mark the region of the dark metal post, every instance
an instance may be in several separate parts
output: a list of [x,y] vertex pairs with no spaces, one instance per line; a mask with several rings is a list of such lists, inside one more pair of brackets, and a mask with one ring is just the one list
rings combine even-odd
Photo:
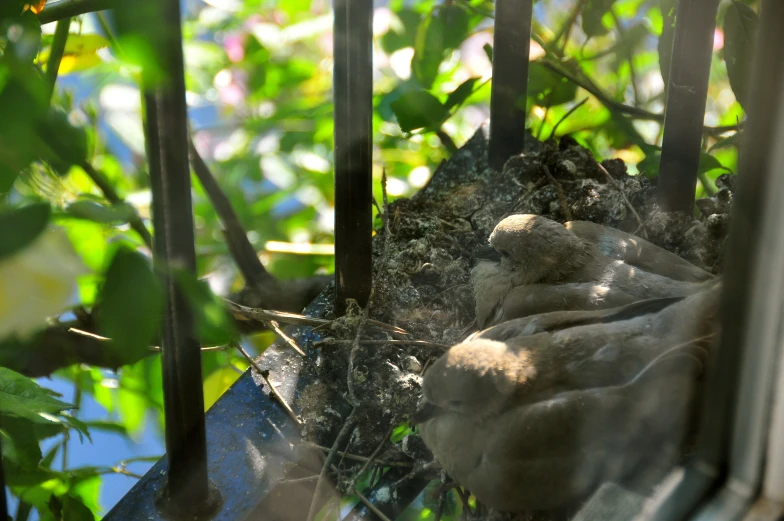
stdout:
[[[149,20],[150,26],[163,25],[165,34],[156,35],[159,69],[167,74],[160,83],[154,84],[145,78],[145,129],[152,191],[155,259],[167,268],[185,269],[194,273],[196,267],[188,147],[187,113],[186,109],[180,9],[179,0],[155,0],[159,6],[150,8],[150,13],[158,13],[162,20]],[[206,443],[200,347],[193,333],[193,319],[184,296],[170,275],[165,275],[166,299],[162,353],[165,420],[165,436],[168,464],[168,480],[161,507],[175,514],[205,512],[210,494],[206,458]]]
[[491,166],[500,170],[509,157],[522,152],[524,143],[529,54],[532,17],[532,0],[496,0],[496,9],[494,25],[493,67],[491,98],[489,158]]
[[364,307],[369,297],[372,283],[372,206],[372,26],[373,0],[334,0],[334,70],[335,208],[335,260],[336,306],[338,310],[345,309],[345,298],[354,298]]
[[719,0],[684,0],[677,3],[676,24],[665,114],[661,159],[658,180],[658,196],[660,204],[665,211],[681,211],[692,214],[700,156],[703,125],[710,71],[716,18]]
[[[723,279],[724,288],[718,319],[722,327],[717,349],[709,366],[696,461],[687,467],[687,472],[673,492],[661,499],[661,505],[653,518],[658,521],[683,519],[726,472],[729,464],[733,417],[738,397],[739,370],[753,302],[760,296],[752,293],[755,276],[770,276],[756,270],[760,255],[767,255],[770,250],[761,248],[760,238],[766,211],[781,211],[771,207],[766,194],[779,174],[775,157],[782,144],[776,141],[784,134],[784,121],[780,118],[784,109],[784,61],[780,58],[784,44],[784,3],[779,0],[763,0],[760,9],[760,23],[752,76],[749,83],[755,91],[751,97],[740,157],[738,187],[734,197],[731,227],[727,246],[725,272],[732,275]],[[737,496],[737,492],[753,488],[742,481],[751,479],[744,467],[734,470],[735,478],[720,497],[726,502],[721,519],[737,519],[732,503],[741,507],[744,499]],[[753,458],[743,455],[744,465],[760,465]],[[764,400],[759,404],[765,408],[770,403]],[[749,448],[757,448],[750,442]]]

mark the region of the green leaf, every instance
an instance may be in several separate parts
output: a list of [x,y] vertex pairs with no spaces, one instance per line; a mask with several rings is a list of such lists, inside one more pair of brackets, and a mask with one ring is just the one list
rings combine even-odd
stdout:
[[42,159],[46,160],[58,174],[65,175],[73,165],[78,165],[86,161],[88,150],[88,140],[86,130],[71,124],[67,113],[60,109],[52,108],[40,123],[38,127],[39,134],[43,145],[41,152]]
[[574,100],[577,90],[577,86],[566,79],[553,72],[540,63],[536,62],[530,62],[529,69],[528,94],[534,98],[537,105],[545,107],[550,106],[556,106]]
[[49,423],[53,420],[41,415],[55,415],[73,406],[55,398],[58,394],[42,387],[31,379],[4,367],[0,367],[0,415],[4,415],[27,419],[39,423]]
[[158,278],[154,273],[147,258],[137,252],[121,247],[115,253],[106,275],[106,279],[98,299],[100,312],[99,323],[104,334],[113,340],[107,343],[114,349],[119,360],[124,364],[133,363],[149,354],[149,345],[153,342],[160,323],[163,306],[163,293]]
[[729,170],[721,164],[717,158],[705,152],[701,152],[698,167],[698,173],[704,173],[716,169]]
[[739,131],[725,138],[720,139],[713,145],[709,148],[708,152],[712,152],[718,150],[730,147],[739,147],[741,143],[743,131]]
[[669,73],[672,60],[674,38],[675,32],[675,20],[677,0],[661,0],[662,26],[662,31],[658,41],[657,48],[661,73],[666,90],[668,83]]
[[407,132],[426,127],[430,128],[438,126],[443,122],[448,115],[448,110],[435,96],[423,90],[418,90],[405,93],[395,100],[390,105],[397,119],[402,131]]
[[454,107],[459,106],[469,98],[474,91],[474,87],[481,78],[473,77],[465,81],[460,85],[451,93],[449,95],[444,105],[447,110],[450,110]]
[[56,521],[95,521],[95,517],[89,508],[85,505],[81,499],[70,495],[59,497],[52,495],[49,502],[49,510],[54,516]]
[[230,366],[224,366],[212,372],[204,381],[203,387],[205,410],[209,409],[220,397],[242,374]]
[[439,17],[442,21],[444,28],[444,45],[445,49],[454,49],[460,46],[469,34],[470,17],[467,11],[459,6],[446,4],[439,11]]
[[6,211],[0,212],[0,250],[0,259],[10,256],[26,247],[41,235],[48,225],[51,213],[51,209],[48,203],[38,203]]
[[413,75],[422,87],[426,89],[431,88],[436,77],[446,48],[445,39],[446,29],[442,18],[432,12],[422,20],[417,29],[414,48],[415,52],[411,64]]
[[12,417],[3,417],[0,427],[0,437],[2,437],[2,457],[13,462],[20,467],[35,468],[42,459],[42,455],[38,440],[35,434],[35,424],[25,419]]
[[380,44],[382,48],[388,55],[400,49],[413,46],[416,35],[417,29],[422,18],[422,14],[410,9],[403,9],[398,12],[391,13],[392,19],[390,28],[380,39]]
[[69,205],[66,209],[66,213],[74,217],[88,220],[100,223],[110,223],[127,222],[133,218],[135,211],[133,207],[126,203],[122,203],[109,206],[85,199],[77,201]]
[[729,82],[738,102],[747,109],[750,69],[754,53],[758,21],[758,15],[752,8],[736,0],[729,5],[725,14],[724,27],[724,58],[726,63]]
[[492,63],[493,59],[493,47],[488,43],[484,43],[486,44],[482,47],[487,56],[490,62]]
[[596,36],[601,36],[608,33],[608,29],[603,25],[602,20],[605,14],[610,11],[615,0],[589,0],[585,5],[582,11],[582,27],[583,31],[589,39]]
[[197,280],[193,274],[185,270],[172,270],[179,286],[187,299],[192,312],[196,336],[199,340],[201,345],[208,346],[224,345],[237,338],[233,320],[227,311],[222,301],[215,296],[206,281]]

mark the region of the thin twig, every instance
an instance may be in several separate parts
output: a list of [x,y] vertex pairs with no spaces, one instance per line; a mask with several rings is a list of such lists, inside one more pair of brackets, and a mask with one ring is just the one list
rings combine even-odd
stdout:
[[597,166],[603,173],[608,180],[615,188],[619,192],[625,203],[636,219],[641,230],[643,238],[647,239],[647,232],[645,228],[644,223],[628,198],[620,186],[616,181],[609,173],[601,163],[597,162]]
[[550,171],[547,165],[543,165],[543,169],[548,180],[554,187],[556,191],[564,217],[568,221],[572,221],[572,215],[568,205],[564,191],[562,186],[554,177]]
[[556,131],[563,121],[564,121],[578,109],[587,102],[589,98],[585,98],[579,102],[575,105],[565,114],[558,121],[554,126],[549,135],[547,139],[552,139],[555,135]]
[[456,492],[460,498],[463,505],[463,515],[469,515],[473,516],[474,514],[469,504],[469,496],[466,492],[462,487],[455,487]]
[[[301,314],[247,307],[236,303],[227,299],[224,299],[229,310],[236,319],[241,320],[257,320],[262,322],[273,321],[283,323],[316,327],[330,327],[337,321],[310,317]],[[408,334],[406,331],[396,326],[391,325],[372,319],[368,319],[368,324],[385,330],[404,335]]]
[[306,353],[298,346],[296,342],[281,329],[279,325],[276,321],[268,321],[264,323],[271,329],[287,344],[299,354],[304,357],[306,356]]
[[[450,349],[449,345],[421,340],[407,340],[386,339],[382,340],[359,340],[360,345],[413,345],[441,349]],[[314,347],[319,348],[323,345],[327,344],[334,345],[344,345],[353,344],[354,340],[326,339],[314,342]]]
[[367,460],[357,473],[356,472],[354,476],[349,483],[348,487],[352,489],[356,486],[356,482],[359,478],[366,470],[375,459],[381,450],[387,442],[388,439],[395,427],[395,423],[394,419],[393,419],[388,430],[384,436],[382,437],[381,441],[373,452],[368,458]]
[[233,346],[237,349],[262,378],[270,390],[270,394],[284,409],[288,415],[298,427],[302,427],[302,423],[293,410],[283,397],[274,386],[269,379],[267,371],[263,370],[243,347],[237,342],[232,342]]
[[436,460],[434,460],[423,465],[418,465],[414,466],[413,470],[390,485],[393,489],[399,486],[404,482],[417,476],[432,468],[440,466],[439,465]]
[[345,421],[325,459],[315,489],[307,517],[307,521],[313,521],[317,512],[317,507],[325,479],[326,474],[337,452],[337,448],[342,440],[348,432],[352,429],[355,422],[355,418],[356,408],[354,408],[348,416]]
[[[375,460],[375,463],[381,466],[388,467],[412,468],[414,464],[403,462],[397,462],[382,460]],[[366,462],[370,460],[370,457],[363,456],[342,451],[338,451],[338,453],[348,459],[360,462]],[[325,451],[331,450],[330,448],[310,442],[302,442],[302,445],[314,449]]]
[[442,129],[436,130],[436,134],[439,139],[446,150],[451,155],[457,152],[458,148],[451,137]]
[[53,95],[60,65],[63,57],[69,33],[71,22],[71,18],[66,18],[57,22],[54,37],[50,49],[50,53],[46,70],[46,77],[49,90],[49,99]]
[[365,506],[375,514],[382,521],[392,521],[383,512],[374,505],[361,493],[355,488],[353,488],[353,492]]

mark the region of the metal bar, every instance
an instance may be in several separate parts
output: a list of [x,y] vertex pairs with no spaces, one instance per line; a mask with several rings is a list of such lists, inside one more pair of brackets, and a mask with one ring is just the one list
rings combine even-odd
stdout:
[[343,310],[347,298],[356,299],[363,307],[369,298],[372,282],[372,124],[372,28],[373,0],[334,0],[334,74],[335,206],[335,257],[336,309]]
[[[148,0],[145,7],[149,9],[147,14],[160,16],[160,20],[147,20],[149,28],[163,23],[166,29],[163,34],[155,35],[158,66],[167,76],[153,86],[149,78],[145,78],[145,129],[153,202],[154,247],[156,260],[168,268],[174,267],[194,272],[196,268],[188,147],[188,138],[179,0],[156,0],[156,7]],[[206,459],[206,442],[200,349],[193,332],[193,319],[186,300],[170,274],[164,276],[166,295],[162,354],[166,444],[168,463],[168,483],[160,508],[176,513],[203,512],[214,495],[210,492]]]
[[491,89],[489,159],[492,167],[500,170],[508,158],[523,151],[524,142],[530,37],[533,11],[532,0],[496,0],[496,10],[494,23],[493,72]]
[[61,0],[49,3],[40,14],[39,17],[41,24],[49,23],[67,18],[81,15],[92,12],[110,9],[116,6],[121,0]]
[[[747,435],[729,428],[736,419],[740,370],[743,350],[757,350],[755,345],[743,345],[751,322],[753,303],[764,296],[753,292],[768,286],[755,284],[754,276],[769,277],[770,273],[757,272],[761,256],[767,255],[761,234],[766,213],[781,210],[769,199],[781,193],[770,193],[776,176],[776,149],[781,147],[777,130],[784,123],[782,119],[771,118],[770,114],[779,115],[784,108],[781,93],[784,89],[784,63],[780,56],[780,49],[784,48],[784,4],[777,0],[762,0],[757,50],[750,85],[757,89],[750,101],[749,114],[741,150],[737,191],[734,196],[732,218],[726,253],[725,272],[732,275],[724,279],[724,288],[718,319],[722,330],[717,348],[709,365],[700,429],[700,440],[694,462],[689,466],[686,477],[669,496],[664,497],[653,519],[664,521],[682,519],[695,509],[700,501],[715,487],[718,479],[727,476],[728,466],[732,473],[726,489],[717,500],[738,506],[740,492],[750,484],[742,482],[757,473],[756,462],[743,462],[743,458],[759,456],[738,452],[738,448],[752,439],[737,437]],[[738,444],[730,461],[731,435],[735,435]],[[766,236],[766,241],[777,240]]]
[[670,70],[658,182],[658,195],[659,203],[665,211],[682,211],[692,215],[700,155],[704,115],[708,88],[716,18],[719,0],[685,0],[678,2],[672,59]]

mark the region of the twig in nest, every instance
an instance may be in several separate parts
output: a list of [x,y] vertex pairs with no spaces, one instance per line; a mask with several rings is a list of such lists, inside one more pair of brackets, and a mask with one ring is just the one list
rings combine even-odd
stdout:
[[395,426],[395,420],[393,419],[388,430],[376,448],[367,459],[365,463],[349,482],[348,486],[349,490],[354,488],[358,479],[366,470],[375,459],[378,454],[385,445]]
[[238,342],[233,342],[232,344],[258,373],[263,379],[270,390],[270,394],[284,409],[289,416],[299,428],[303,425],[293,410],[283,397],[279,394],[274,386],[268,378],[268,372],[262,369],[244,348]]
[[[296,325],[318,327],[331,327],[335,321],[331,320],[309,317],[301,314],[254,308],[243,306],[224,298],[229,310],[235,319],[244,321],[251,320],[257,320],[263,322],[275,321],[279,323],[294,324]],[[406,335],[406,331],[396,326],[391,325],[372,319],[368,319],[367,323],[375,327],[396,333]]]
[[563,189],[561,185],[554,177],[547,166],[548,165],[542,165],[546,176],[549,181],[554,187],[557,193],[561,208],[565,218],[568,222],[572,220],[572,215],[567,202]]
[[639,225],[638,230],[642,229],[642,234],[643,238],[648,239],[644,223],[620,186],[601,163],[597,162],[598,167],[608,180],[620,194],[628,208],[632,213],[636,219]]
[[418,465],[413,468],[411,472],[410,472],[393,483],[391,486],[393,489],[399,486],[404,482],[426,471],[438,466],[438,462],[434,460],[423,465]]
[[355,418],[356,408],[354,408],[348,416],[345,421],[325,459],[316,485],[306,521],[313,521],[317,512],[317,507],[322,491],[323,485],[327,471],[330,467],[333,460],[337,452],[337,447],[348,432],[352,429],[355,422]]
[[383,521],[392,521],[383,512],[374,505],[361,493],[355,488],[351,491],[355,494],[364,505]]
[[457,493],[461,500],[463,507],[463,515],[469,515],[473,516],[474,512],[471,508],[469,502],[469,496],[467,492],[461,487],[454,487]]
[[[359,345],[385,345],[389,344],[398,345],[413,345],[441,349],[450,349],[449,345],[420,340],[407,340],[388,339],[384,340],[360,340]],[[350,340],[328,339],[314,342],[314,347],[318,348],[326,344],[337,344],[341,345],[352,344],[355,342]]]
[[270,329],[271,329],[287,344],[299,354],[304,357],[306,356],[305,352],[297,345],[295,341],[284,332],[276,321],[268,321],[264,323],[266,323]]
[[435,515],[435,521],[440,521],[442,516],[446,498],[448,491],[444,491],[440,494],[439,501]]
[[368,320],[369,310],[373,300],[375,287],[371,289],[367,304],[363,310],[357,328],[355,336],[349,356],[347,377],[348,397],[348,401],[356,408],[360,403],[355,393],[353,380],[354,366],[354,361],[359,350],[360,344],[360,340],[364,327]]
[[[412,468],[412,463],[401,462],[397,462],[382,460],[375,460],[375,463],[381,466],[390,467]],[[344,451],[336,451],[339,455],[343,456],[347,459],[362,462],[368,462],[371,458],[369,457],[348,453]],[[310,448],[325,451],[329,451],[331,448],[309,442],[302,442],[303,445]]]
[[[111,341],[111,338],[102,336],[91,332],[72,327],[67,332],[88,337],[101,341]],[[222,351],[227,349],[227,345],[222,345],[220,346],[206,346],[200,347],[200,351],[204,352],[215,351]],[[161,352],[161,346],[150,346],[149,349],[153,352]]]

